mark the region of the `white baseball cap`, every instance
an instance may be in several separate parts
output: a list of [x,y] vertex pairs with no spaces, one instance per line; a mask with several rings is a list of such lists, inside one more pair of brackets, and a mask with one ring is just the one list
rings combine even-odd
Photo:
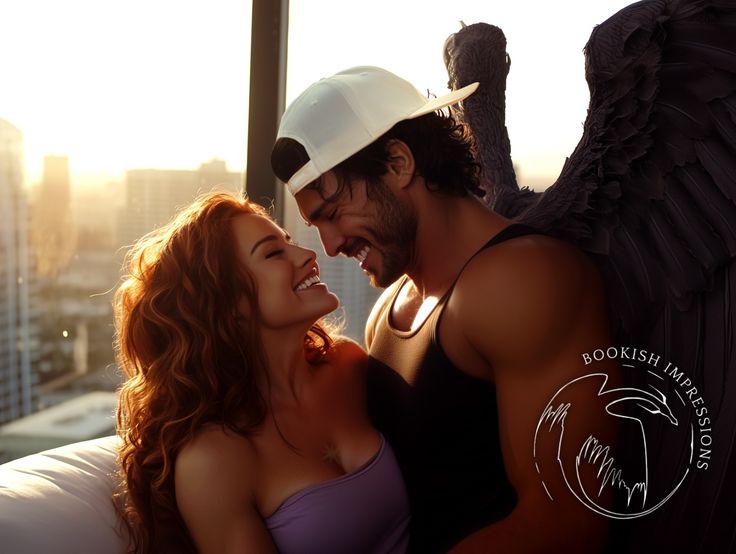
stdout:
[[377,139],[400,121],[415,118],[463,100],[478,88],[477,82],[439,97],[428,98],[423,95],[409,82],[382,68],[370,66],[359,66],[342,71],[330,77],[321,79],[309,87],[288,106],[281,119],[276,138],[290,138],[298,142],[305,148],[310,160],[289,179],[287,186],[293,195],[317,178]]

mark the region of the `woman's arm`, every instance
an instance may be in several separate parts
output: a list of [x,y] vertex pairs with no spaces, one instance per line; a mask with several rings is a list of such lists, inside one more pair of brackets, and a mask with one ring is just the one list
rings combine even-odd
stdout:
[[177,458],[175,472],[176,499],[179,510],[199,551],[204,554],[253,553],[275,553],[276,549],[254,502],[255,457],[250,444],[245,438],[218,428],[213,428],[202,432],[184,448]]

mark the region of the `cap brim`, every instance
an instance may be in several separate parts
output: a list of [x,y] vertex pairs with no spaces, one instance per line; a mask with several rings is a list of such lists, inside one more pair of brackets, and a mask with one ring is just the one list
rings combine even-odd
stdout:
[[406,119],[412,119],[451,105],[455,104],[463,100],[475,92],[479,85],[478,81],[468,85],[445,95],[431,99],[423,106],[418,110],[407,116]]

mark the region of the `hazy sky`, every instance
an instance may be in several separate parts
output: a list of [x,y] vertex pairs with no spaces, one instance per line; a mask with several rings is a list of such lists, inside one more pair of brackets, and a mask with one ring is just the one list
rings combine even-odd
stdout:
[[[71,168],[76,175],[93,172],[117,174],[134,167],[194,168],[213,157],[225,158],[231,170],[243,170],[246,149],[251,2],[244,0],[130,0],[114,3],[109,0],[21,0],[0,5],[0,115],[24,132],[29,181],[36,179],[44,154],[69,155]],[[291,0],[287,103],[312,81],[353,65],[381,65],[407,78],[420,89],[443,94],[447,79],[440,52],[446,36],[460,28],[458,23],[490,22],[504,29],[512,62],[507,91],[507,119],[515,162],[521,169],[522,180],[556,175],[580,137],[588,100],[581,52],[594,26],[628,4],[629,0],[528,0],[524,2],[477,0],[430,1],[373,0],[365,2],[330,0]]]

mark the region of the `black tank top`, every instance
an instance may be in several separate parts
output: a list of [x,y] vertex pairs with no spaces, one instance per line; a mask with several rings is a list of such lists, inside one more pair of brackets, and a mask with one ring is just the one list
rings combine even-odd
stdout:
[[[422,324],[412,331],[404,332],[393,328],[390,323],[391,309],[398,293],[407,281],[406,276],[392,285],[393,290],[377,314],[374,334],[369,353],[368,390],[368,407],[373,423],[394,447],[406,481],[411,503],[411,552],[422,553],[445,552],[464,537],[482,527],[507,515],[515,505],[516,497],[505,472],[499,440],[497,408],[494,384],[468,375],[455,368],[442,349],[438,335],[441,315],[455,285],[457,278]],[[525,225],[513,223],[494,236],[478,252],[511,238],[539,232]]]

